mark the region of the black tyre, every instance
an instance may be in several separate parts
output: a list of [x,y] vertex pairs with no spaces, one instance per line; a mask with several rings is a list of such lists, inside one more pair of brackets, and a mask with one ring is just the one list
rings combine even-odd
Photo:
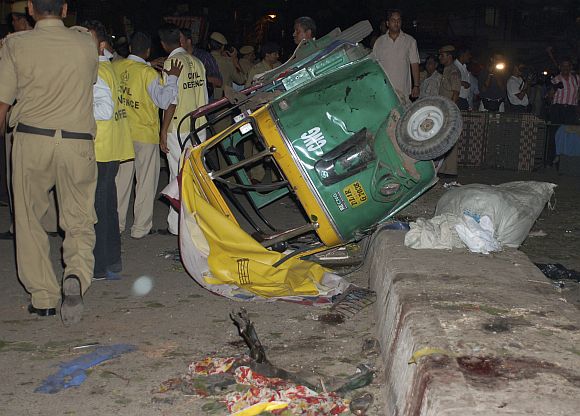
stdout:
[[399,120],[396,127],[396,139],[402,151],[409,156],[417,160],[430,160],[435,159],[443,155],[453,147],[459,138],[462,130],[462,119],[460,110],[452,101],[444,97],[435,96],[417,100],[408,108]]

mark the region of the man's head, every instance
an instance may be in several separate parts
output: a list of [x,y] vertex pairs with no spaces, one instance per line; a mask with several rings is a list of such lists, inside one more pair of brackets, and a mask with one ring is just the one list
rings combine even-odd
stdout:
[[263,60],[268,64],[271,65],[277,62],[279,57],[279,45],[273,42],[266,42],[262,47]]
[[255,59],[255,50],[253,46],[249,45],[245,45],[240,48],[240,53],[243,57],[244,58],[250,61],[254,61]]
[[28,1],[17,1],[11,4],[11,20],[13,28],[15,32],[23,31],[32,29],[34,25],[34,21],[28,12]]
[[64,18],[67,14],[67,0],[28,0],[28,10],[30,15],[37,21],[42,18],[49,17],[59,17]]
[[109,44],[109,38],[105,27],[100,21],[94,20],[85,21],[82,25],[89,30],[94,39],[98,49],[99,55],[103,55],[105,50]]
[[466,46],[459,47],[456,53],[457,58],[461,63],[466,64],[470,62],[472,57],[472,53],[470,48]]
[[521,77],[525,70],[525,66],[524,64],[520,62],[516,62],[513,66],[512,70],[512,74],[517,77]]
[[149,57],[151,48],[151,40],[150,36],[142,32],[135,32],[131,38],[130,43],[130,50],[132,54],[140,57],[146,60]]
[[438,63],[437,58],[433,55],[428,55],[425,61],[425,68],[426,72],[430,75],[432,74],[436,71]]
[[389,33],[394,34],[400,33],[402,24],[402,15],[401,11],[396,9],[392,9],[387,12],[387,26]]
[[566,76],[570,74],[572,67],[572,60],[568,57],[564,57],[560,59],[559,66],[560,74]]
[[301,41],[306,40],[310,40],[316,37],[316,26],[315,22],[312,18],[305,16],[296,19],[294,23],[294,29],[293,36],[295,44],[298,45]]
[[209,38],[208,45],[210,50],[212,51],[216,51],[223,52],[225,47],[227,44],[227,40],[224,35],[218,32],[212,32]]
[[452,45],[446,45],[439,49],[439,60],[442,65],[447,66],[453,63],[454,59],[455,47]]
[[192,33],[190,29],[184,28],[180,28],[180,46],[186,50],[189,54],[193,54],[193,48]]
[[166,23],[159,28],[158,33],[160,38],[161,44],[166,53],[170,53],[174,50],[180,47],[180,40],[182,35],[179,29],[176,25],[170,23]]

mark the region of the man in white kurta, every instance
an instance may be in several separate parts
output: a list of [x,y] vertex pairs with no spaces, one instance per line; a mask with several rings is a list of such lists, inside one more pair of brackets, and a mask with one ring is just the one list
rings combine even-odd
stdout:
[[394,88],[405,97],[418,97],[420,92],[419,85],[419,64],[420,60],[416,41],[413,37],[405,33],[401,30],[402,20],[400,11],[394,10],[389,12],[387,23],[388,29],[387,33],[379,37],[375,43],[373,49],[373,53],[387,74]]

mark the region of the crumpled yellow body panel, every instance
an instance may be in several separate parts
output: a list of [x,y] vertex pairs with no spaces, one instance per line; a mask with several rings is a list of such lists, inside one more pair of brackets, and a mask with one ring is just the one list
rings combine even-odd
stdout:
[[277,267],[272,265],[283,258],[283,254],[266,249],[243,230],[236,223],[225,216],[207,201],[192,170],[193,162],[185,158],[182,171],[181,210],[188,210],[181,218],[194,219],[198,227],[180,227],[180,232],[189,232],[195,248],[206,253],[209,246],[208,264],[210,273],[204,274],[205,283],[215,285],[234,285],[263,297],[312,296],[320,295],[321,281],[328,270],[315,263],[294,258],[289,259]]

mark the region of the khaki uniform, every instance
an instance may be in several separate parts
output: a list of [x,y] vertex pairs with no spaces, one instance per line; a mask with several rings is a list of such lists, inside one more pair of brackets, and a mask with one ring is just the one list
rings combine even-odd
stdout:
[[238,71],[235,67],[231,59],[227,57],[222,56],[219,51],[212,51],[211,54],[215,59],[218,65],[222,78],[223,82],[222,87],[214,89],[214,98],[218,100],[224,96],[224,88],[227,86],[231,88],[233,83],[244,85],[246,81],[246,73]]
[[243,58],[239,59],[239,64],[242,70],[245,74],[249,74],[250,71],[254,65],[254,62],[246,58]]
[[255,76],[271,70],[280,65],[277,65],[271,66],[263,60],[258,63],[259,64],[254,65],[248,73],[248,74],[245,86],[250,87]]
[[56,186],[60,217],[60,224],[65,233],[63,245],[63,260],[65,264],[65,276],[74,274],[79,277],[83,294],[90,286],[93,269],[94,226],[96,219],[94,204],[97,171],[93,139],[96,128],[92,105],[92,87],[97,78],[97,50],[91,35],[66,28],[60,19],[41,19],[33,30],[9,36],[0,54],[0,101],[11,105],[16,100],[10,119],[10,125],[15,126],[13,154],[13,181],[17,261],[19,278],[32,297],[32,305],[37,308],[54,308],[59,302],[62,293],[49,256],[49,241],[40,221],[49,208],[49,191]]
[[[439,89],[439,95],[451,99],[455,90],[458,94],[461,88],[461,75],[459,70],[453,63],[445,67],[442,76]],[[442,166],[439,170],[440,173],[451,175],[457,175],[457,145],[455,145],[447,155]]]

